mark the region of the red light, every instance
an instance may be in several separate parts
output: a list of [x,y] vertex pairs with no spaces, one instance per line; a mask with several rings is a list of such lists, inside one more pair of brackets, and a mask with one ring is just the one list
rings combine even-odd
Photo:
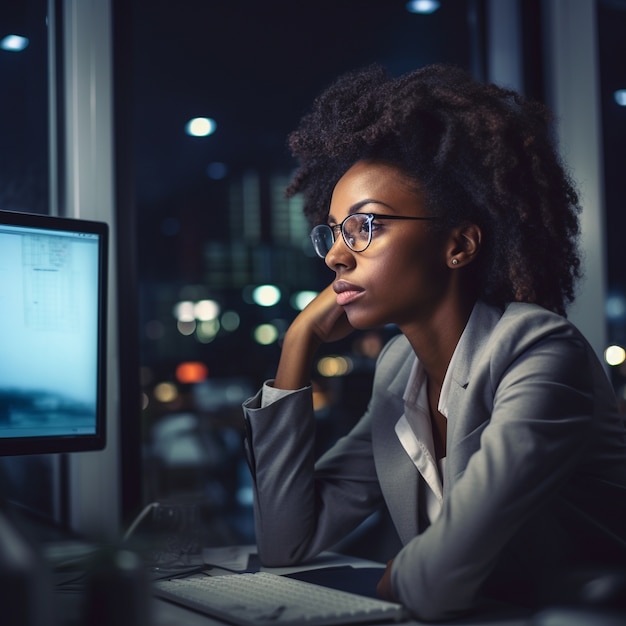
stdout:
[[176,378],[180,383],[185,384],[197,383],[205,380],[208,376],[208,368],[202,362],[182,362],[176,369]]

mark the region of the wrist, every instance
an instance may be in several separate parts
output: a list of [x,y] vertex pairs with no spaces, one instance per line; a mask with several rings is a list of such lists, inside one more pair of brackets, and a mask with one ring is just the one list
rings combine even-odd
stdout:
[[283,339],[280,360],[274,381],[274,386],[279,389],[290,390],[302,389],[310,384],[312,366],[316,352],[321,342],[311,333],[304,329],[300,329],[292,325],[287,331]]

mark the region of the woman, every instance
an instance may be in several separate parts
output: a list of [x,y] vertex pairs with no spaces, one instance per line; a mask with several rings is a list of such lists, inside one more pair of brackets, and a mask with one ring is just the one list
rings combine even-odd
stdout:
[[[248,434],[248,453],[255,486],[255,514],[259,554],[266,565],[282,565],[303,561],[332,546],[382,505],[388,508],[403,546],[388,566],[378,590],[382,596],[399,600],[419,619],[447,619],[478,607],[484,597],[537,603],[536,587],[574,567],[625,562],[626,429],[604,371],[584,337],[563,317],[579,276],[577,195],[550,142],[550,119],[544,107],[509,91],[476,82],[459,69],[433,65],[393,79],[377,66],[344,76],[322,94],[289,140],[300,166],[287,193],[302,193],[316,251],[335,272],[335,280],[295,320],[286,333],[276,377],[244,405]],[[313,448],[315,424],[309,375],[319,345],[345,337],[353,330],[395,324],[402,333],[390,341],[379,356],[368,410],[352,431],[315,462]]]

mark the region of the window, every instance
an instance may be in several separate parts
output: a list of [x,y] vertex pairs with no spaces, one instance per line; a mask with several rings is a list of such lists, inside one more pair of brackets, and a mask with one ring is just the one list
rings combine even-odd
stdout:
[[[46,0],[25,0],[21,2],[4,2],[0,8],[0,79],[2,83],[2,97],[0,101],[0,210],[46,214],[50,212],[49,103],[49,38]],[[36,512],[53,519],[59,519],[62,504],[58,482],[58,459],[46,456],[0,458],[0,470],[6,494]]]
[[0,9],[0,77],[2,81],[2,97],[0,101],[0,208],[7,210],[47,213],[49,205],[48,198],[49,183],[48,58],[47,5],[46,0],[27,0],[23,2],[7,2]]
[[614,346],[612,361],[612,376],[622,404],[626,408],[626,365],[624,361],[624,349],[626,345],[626,268],[623,255],[626,224],[624,206],[626,195],[626,182],[623,175],[624,163],[624,146],[626,142],[626,75],[623,70],[622,60],[626,52],[626,43],[623,35],[626,30],[626,2],[600,1],[597,7],[600,80],[600,102],[602,117],[602,135],[604,151],[604,198],[606,209],[607,275],[607,296],[606,309],[609,343]]
[[[133,1],[133,103],[135,194],[140,295],[139,329],[143,400],[144,500],[195,498],[213,519],[230,520],[231,542],[250,541],[250,495],[242,452],[241,402],[271,376],[277,363],[281,335],[308,297],[331,281],[331,273],[314,255],[298,199],[286,200],[282,194],[294,166],[285,147],[286,138],[317,93],[341,72],[379,61],[396,74],[436,61],[447,61],[472,69],[469,2],[444,3],[434,15],[409,14],[403,2],[380,1],[232,3],[191,0],[183,5],[137,0]],[[320,426],[320,447],[328,444],[360,415],[370,382],[375,358],[384,338],[377,332],[332,348],[342,354],[323,361],[316,379]],[[212,134],[197,137],[184,133],[189,121],[196,117],[213,119]],[[348,404],[336,406],[330,399],[339,388]]]

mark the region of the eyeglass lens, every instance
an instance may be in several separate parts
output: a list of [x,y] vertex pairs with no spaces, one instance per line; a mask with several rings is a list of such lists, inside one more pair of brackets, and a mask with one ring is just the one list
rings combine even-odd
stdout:
[[357,252],[363,251],[369,245],[371,238],[371,223],[372,219],[370,215],[364,214],[354,214],[346,219],[342,224],[342,230],[344,238],[348,246],[353,250]]
[[[340,226],[344,239],[349,248],[356,252],[363,251],[369,245],[371,238],[371,216],[364,214],[355,214],[345,219]],[[315,250],[320,257],[325,258],[335,241],[335,231],[339,226],[331,227],[327,225],[318,225],[311,231],[311,237]]]
[[321,258],[325,258],[334,242],[334,235],[332,229],[326,225],[319,225],[314,227],[311,233],[311,239],[316,252]]

